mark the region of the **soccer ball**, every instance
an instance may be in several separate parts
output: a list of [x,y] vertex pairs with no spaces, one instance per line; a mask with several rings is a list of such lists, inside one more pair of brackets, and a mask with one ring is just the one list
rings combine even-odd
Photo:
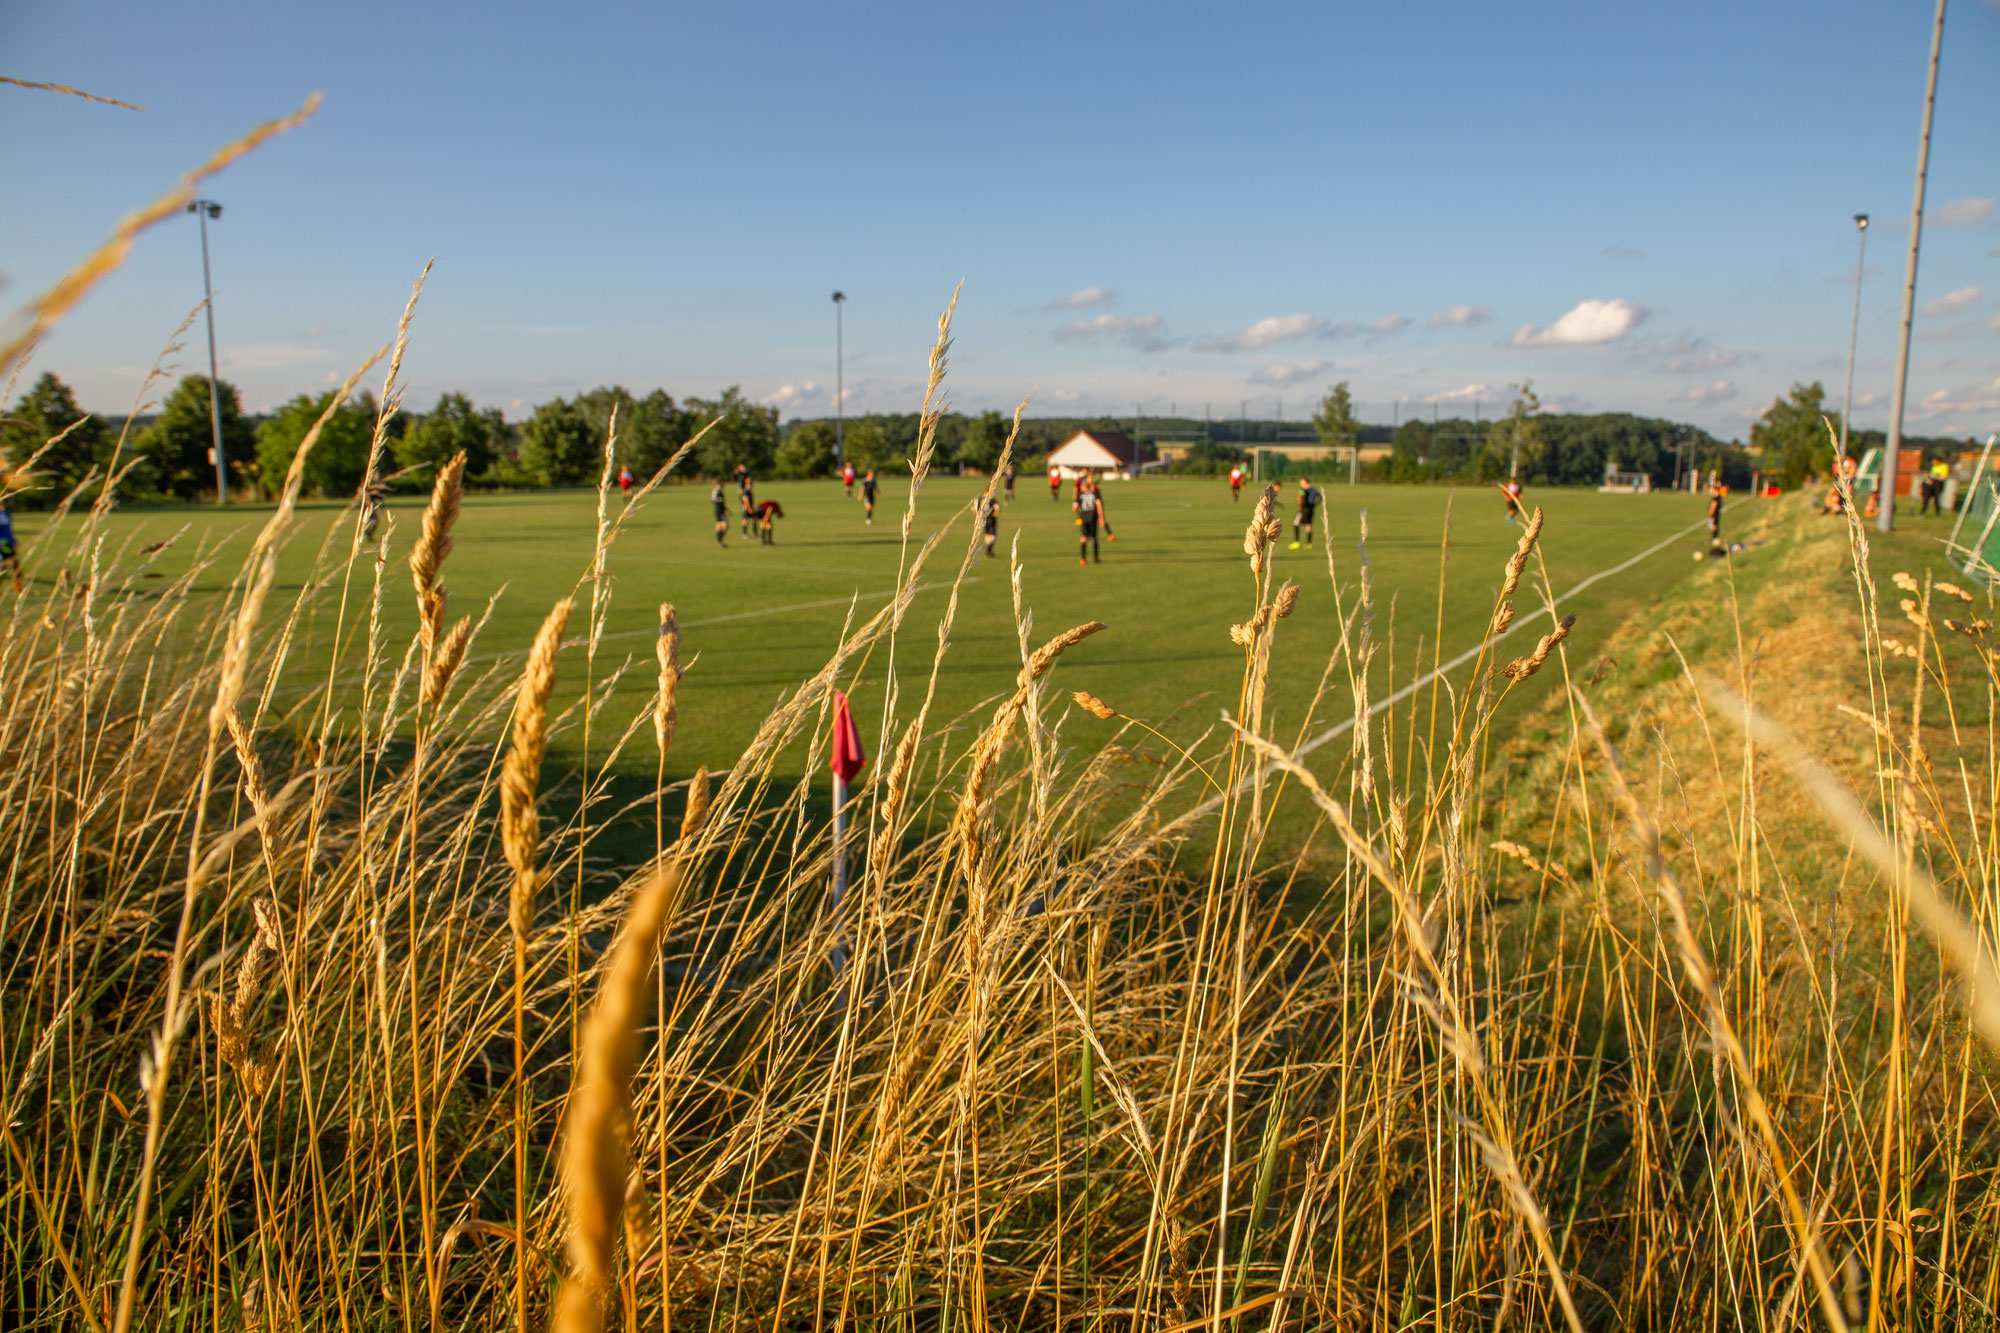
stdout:
[[1706,552],[1698,550],[1693,553],[1693,560],[1698,563],[1706,557]]

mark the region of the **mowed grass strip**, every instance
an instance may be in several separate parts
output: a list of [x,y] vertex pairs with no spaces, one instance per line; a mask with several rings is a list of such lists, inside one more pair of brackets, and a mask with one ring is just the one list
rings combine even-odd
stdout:
[[[609,555],[608,610],[594,674],[600,681],[629,658],[638,664],[592,732],[613,737],[648,703],[658,603],[676,603],[688,665],[669,777],[729,766],[775,702],[823,663],[849,615],[876,611],[896,587],[907,481],[891,478],[883,484],[872,527],[836,481],[760,482],[756,496],[784,506],[771,547],[743,535],[732,483],[727,548],[715,546],[708,485],[663,486],[632,516]],[[1223,481],[1155,479],[1105,485],[1112,538],[1100,536],[1102,562],[1081,567],[1068,487],[1052,502],[1043,475],[1026,474],[1002,515],[995,559],[978,559],[965,586],[932,717],[939,724],[1010,688],[1020,664],[1007,559],[1017,541],[1037,636],[1094,618],[1110,627],[1063,666],[1063,687],[1084,687],[1189,744],[1235,706],[1243,659],[1227,630],[1254,610],[1252,577],[1240,543],[1256,491],[1233,503]],[[1283,490],[1276,572],[1303,585],[1299,612],[1281,627],[1270,699],[1277,736],[1299,728],[1339,634],[1324,547],[1329,542],[1349,612],[1358,610],[1360,514],[1367,512],[1377,654],[1370,693],[1377,699],[1432,667],[1437,644],[1439,563],[1450,510],[1443,620],[1443,659],[1477,643],[1517,536],[1494,490],[1325,485],[1311,548],[1289,550],[1297,487]],[[491,621],[470,650],[474,666],[517,658],[554,601],[577,590],[590,565],[596,528],[596,492],[469,494],[457,527],[449,580],[454,615],[477,612],[504,587]],[[1539,554],[1515,599],[1523,613],[1540,605],[1542,560],[1557,593],[1702,519],[1705,497],[1542,490],[1526,497],[1548,513]],[[109,546],[150,543],[187,529],[154,568],[168,578],[185,570],[203,544],[216,553],[196,593],[223,594],[265,513],[261,506],[121,510],[109,520]],[[971,527],[980,480],[937,476],[922,491],[909,555],[938,526],[955,523],[930,562],[896,649],[906,691],[930,672],[937,621]],[[1693,533],[1559,609],[1580,617],[1567,649],[1587,661],[1606,634],[1688,572],[1706,534]],[[406,565],[424,500],[418,495],[392,501],[383,615],[385,643],[406,643],[417,622]],[[299,590],[323,541],[344,557],[348,533],[330,534],[343,509],[331,503],[305,507],[283,557],[277,596]],[[337,581],[303,632],[287,672],[322,673],[342,585]],[[849,688],[871,746],[879,724],[886,653],[877,652]],[[370,590],[361,576],[348,583],[348,634],[365,628]],[[1310,731],[1350,715],[1344,672]],[[21,525],[30,577],[46,517],[24,514]],[[1561,678],[1547,672],[1509,700],[1512,715]],[[574,732],[555,737],[550,759],[558,766],[576,759]],[[580,685],[585,657],[572,648],[559,669]],[[628,766],[652,774],[650,752],[639,746]],[[585,632],[581,604],[571,639]]]

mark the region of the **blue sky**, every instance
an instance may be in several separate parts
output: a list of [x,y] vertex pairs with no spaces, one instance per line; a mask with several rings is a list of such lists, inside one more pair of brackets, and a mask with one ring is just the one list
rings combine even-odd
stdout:
[[[117,222],[226,140],[322,91],[320,114],[205,187],[227,210],[212,230],[223,372],[257,409],[335,381],[391,333],[415,274],[436,256],[406,367],[414,409],[455,388],[518,416],[537,401],[604,383],[708,395],[731,383],[793,415],[831,411],[834,289],[845,289],[848,410],[914,410],[937,312],[963,277],[951,386],[961,408],[1007,407],[1033,389],[1038,410],[1304,416],[1329,381],[1348,379],[1367,419],[1503,406],[1524,377],[1556,408],[1669,414],[1733,436],[1794,379],[1822,379],[1837,403],[1845,367],[1858,210],[1872,213],[1855,392],[1859,425],[1886,423],[1931,8],[1918,0],[1810,4],[892,5],[144,4],[0,0],[0,74],[71,84],[145,105],[142,114],[0,85],[0,298],[10,309],[44,289]],[[2000,412],[2000,4],[1954,0],[1945,33],[1907,428],[1984,434]],[[196,224],[188,217],[157,227],[39,354],[95,411],[123,411],[163,340],[201,293]]]

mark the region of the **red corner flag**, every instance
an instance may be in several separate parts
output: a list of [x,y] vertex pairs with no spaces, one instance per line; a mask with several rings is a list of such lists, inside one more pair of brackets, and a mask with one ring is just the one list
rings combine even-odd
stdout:
[[843,785],[851,782],[866,764],[867,760],[856,725],[852,717],[847,696],[842,692],[836,691],[832,764],[833,773]]

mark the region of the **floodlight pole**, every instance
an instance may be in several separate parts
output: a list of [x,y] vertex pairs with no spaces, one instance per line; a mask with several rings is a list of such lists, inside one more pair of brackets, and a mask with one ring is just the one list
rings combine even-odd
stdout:
[[188,204],[186,210],[199,216],[204,276],[204,288],[210,370],[209,384],[213,454],[218,491],[218,505],[227,504],[226,464],[219,417],[219,392],[210,262],[206,223],[211,217],[219,218],[223,209],[220,203],[198,198]]
[[1892,531],[1903,422],[1928,163],[1946,0],[1938,0],[1934,22],[1912,208],[1897,368],[1893,390],[1891,419],[1883,458],[1876,484],[1881,493],[1878,510],[1878,530],[1885,533]]
[[831,297],[836,310],[836,461],[845,464],[844,449],[844,341],[843,312],[845,293],[836,289]]
[[1852,392],[1865,254],[1865,239],[1870,215],[1858,212],[1853,216],[1859,237],[1854,303],[1840,437],[1840,457],[1836,462],[1837,467],[1848,457],[1849,419],[1851,415]]

